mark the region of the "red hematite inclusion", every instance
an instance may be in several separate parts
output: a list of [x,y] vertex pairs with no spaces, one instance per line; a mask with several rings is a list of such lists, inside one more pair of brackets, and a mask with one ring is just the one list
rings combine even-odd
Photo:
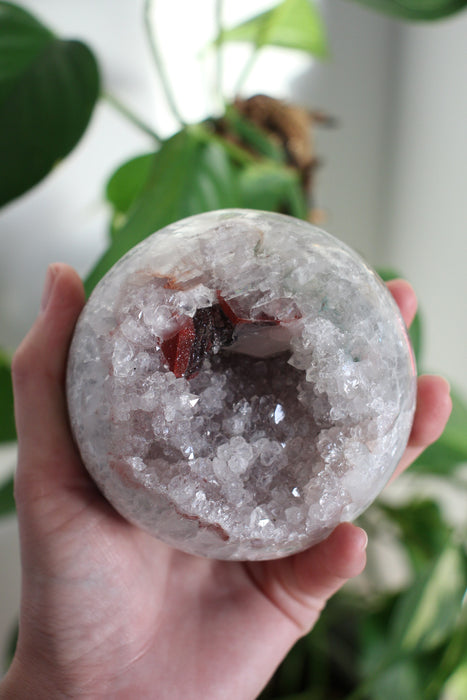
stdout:
[[193,319],[188,319],[182,328],[173,335],[162,342],[161,348],[170,370],[174,373],[177,378],[184,376],[193,376],[194,371],[192,357],[192,350],[196,335]]
[[[185,377],[187,379],[194,377],[199,371],[205,358],[212,352],[218,352],[221,347],[227,347],[233,343],[241,332],[241,326],[256,327],[275,326],[300,318],[300,312],[294,309],[289,317],[276,318],[262,312],[256,320],[240,316],[234,309],[222,296],[218,289],[216,295],[219,303],[209,307],[198,309],[192,318],[188,318],[176,332],[162,342],[161,348],[169,368],[177,378]],[[174,287],[173,281],[169,286]]]

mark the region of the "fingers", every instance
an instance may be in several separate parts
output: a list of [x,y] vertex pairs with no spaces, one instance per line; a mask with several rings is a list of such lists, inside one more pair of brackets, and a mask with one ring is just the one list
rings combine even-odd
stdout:
[[420,447],[424,448],[439,438],[443,431],[450,414],[452,406],[449,383],[443,377],[431,375],[424,375],[419,378],[418,383],[417,408],[409,442],[410,447]]
[[417,301],[415,293],[411,285],[407,281],[400,279],[388,281],[387,286],[400,309],[402,316],[407,327],[411,325],[417,310]]
[[[349,523],[343,523],[323,542],[299,554],[277,562],[265,562],[262,568],[250,568],[253,577],[263,592],[297,627],[303,635],[314,625],[327,601],[350,579],[360,574],[365,567],[367,538],[365,531]],[[451,406],[448,383],[440,377],[432,376],[419,377],[417,407],[408,447],[396,473],[406,468],[424,449],[441,435],[450,414]],[[400,310],[405,323],[409,327],[416,313],[417,307],[416,295],[410,284],[403,280],[393,280],[387,284]]]
[[[347,580],[360,574],[365,567],[367,537],[364,531],[348,523],[343,523],[325,541],[312,548],[289,559],[290,564],[280,578],[282,594],[275,593],[281,607],[305,632],[313,626],[326,602]],[[417,407],[408,446],[394,477],[402,471],[423,452],[425,448],[439,438],[448,420],[452,405],[449,393],[449,383],[439,376],[424,375],[418,379]],[[408,318],[415,308],[409,305],[404,308]]]
[[[305,632],[313,626],[326,602],[348,579],[358,575],[364,568],[366,561],[365,551],[367,540],[365,531],[348,523],[343,523],[325,541],[310,549],[283,561],[282,569],[278,567],[279,562],[271,562],[269,569],[269,580],[274,580],[274,584],[269,583],[267,578],[262,581],[262,588],[277,605]],[[426,447],[437,439],[443,431],[451,410],[451,402],[448,382],[439,376],[424,375],[418,379],[418,392],[417,407],[407,449],[395,475],[402,471],[423,452]]]
[[[409,466],[423,451],[427,447],[438,439],[443,431],[451,412],[452,404],[449,394],[449,383],[441,377],[426,375],[418,378],[417,405],[413,425],[407,448],[391,480],[392,480]],[[417,302],[414,290],[406,280],[396,279],[386,283],[398,306],[408,328],[412,322],[417,309]]]
[[410,437],[406,451],[392,478],[393,479],[406,469],[426,448],[440,437],[447,423],[452,407],[452,402],[449,394],[450,390],[449,384],[443,377],[432,375],[422,375],[418,380],[417,405]]
[[62,264],[50,265],[45,284],[41,309],[34,325],[16,352],[12,365],[15,396],[15,409],[19,446],[19,460],[17,476],[17,485],[20,491],[23,484],[30,494],[31,490],[58,485],[82,472],[82,466],[73,445],[68,424],[64,386],[68,350],[75,324],[84,302],[84,293],[81,281],[74,269]]

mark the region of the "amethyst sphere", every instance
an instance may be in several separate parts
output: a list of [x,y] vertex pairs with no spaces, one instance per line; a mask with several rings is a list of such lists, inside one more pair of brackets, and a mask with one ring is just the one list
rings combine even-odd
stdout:
[[415,406],[416,372],[407,332],[397,306],[382,281],[355,252],[333,237],[306,222],[277,214],[246,210],[223,210],[190,217],[155,233],[125,255],[98,284],[79,318],[69,355],[67,389],[71,426],[85,466],[105,496],[125,518],[172,546],[190,553],[222,559],[271,559],[297,552],[325,538],[338,523],[354,519],[375,499],[395,469],[408,440]]

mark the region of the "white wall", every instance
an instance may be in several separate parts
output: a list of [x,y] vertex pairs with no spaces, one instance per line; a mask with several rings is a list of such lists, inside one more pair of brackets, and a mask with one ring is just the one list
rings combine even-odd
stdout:
[[331,55],[329,60],[317,64],[292,82],[292,96],[297,101],[306,100],[307,104],[323,109],[337,119],[337,129],[318,129],[316,133],[317,151],[323,162],[316,184],[316,203],[326,211],[325,228],[351,245],[371,261],[375,260],[381,228],[381,204],[384,194],[385,159],[388,146],[388,127],[392,113],[392,76],[395,65],[393,47],[400,26],[398,22],[347,1],[334,0],[324,3],[323,11],[330,38]]
[[378,242],[377,260],[399,267],[415,286],[420,298],[425,323],[424,366],[432,370],[441,370],[467,395],[467,59],[467,10],[460,14],[431,26],[404,25],[399,33],[394,49],[396,59],[394,100],[395,105],[388,162],[386,197],[382,210],[382,235]]
[[[413,282],[421,298],[426,330],[425,365],[448,375],[467,395],[466,354],[466,226],[465,187],[467,179],[467,101],[466,80],[467,12],[432,26],[409,26],[370,12],[346,0],[323,0],[323,9],[330,35],[332,56],[328,63],[310,63],[302,58],[269,51],[259,62],[246,87],[248,93],[260,90],[325,110],[339,119],[338,129],[316,132],[317,149],[324,163],[317,177],[316,203],[327,211],[327,228],[361,251],[374,263],[396,266]],[[150,142],[104,105],[99,107],[78,150],[36,189],[0,213],[0,345],[14,348],[29,327],[37,311],[46,264],[57,259],[71,263],[84,275],[105,246],[107,212],[100,195],[107,177],[121,161],[150,147]],[[141,18],[142,0],[82,0],[72,3],[55,0],[27,0],[23,2],[64,36],[83,37],[97,50],[106,85],[166,135],[174,126],[154,77],[143,35]],[[163,40],[185,118],[200,118],[209,110],[211,95],[203,93],[203,79],[193,71],[194,56],[212,31],[212,0],[159,0],[157,26]],[[15,524],[0,525],[0,643],[18,608],[19,564]],[[226,0],[228,18],[233,21],[271,3],[267,0]],[[245,59],[245,52],[239,47],[226,55],[227,85],[233,84],[235,67]]]

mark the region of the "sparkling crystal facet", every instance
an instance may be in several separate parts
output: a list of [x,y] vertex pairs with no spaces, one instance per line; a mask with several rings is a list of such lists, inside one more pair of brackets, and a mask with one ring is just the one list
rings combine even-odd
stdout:
[[109,501],[123,516],[171,545],[191,553],[225,559],[271,559],[299,551],[324,538],[339,522],[354,519],[372,502],[392,474],[406,445],[415,406],[415,367],[406,330],[393,299],[377,275],[347,246],[310,224],[277,214],[242,210],[228,210],[198,215],[171,225],[145,240],[119,261],[97,286],[78,321],[69,356],[67,387],[71,425],[85,465]]

